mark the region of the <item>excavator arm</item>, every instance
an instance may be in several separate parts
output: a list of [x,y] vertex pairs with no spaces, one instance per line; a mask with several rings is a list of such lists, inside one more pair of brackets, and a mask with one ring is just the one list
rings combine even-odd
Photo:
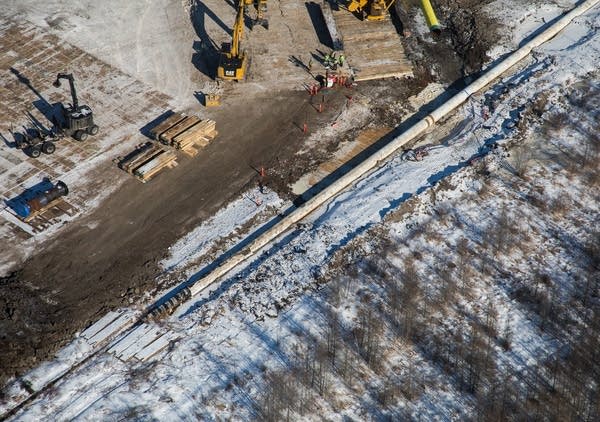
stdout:
[[238,10],[235,22],[233,28],[232,42],[228,51],[221,50],[219,66],[217,70],[217,77],[226,80],[240,80],[244,79],[247,58],[244,51],[241,51],[241,41],[243,36],[244,20],[244,12],[245,8],[248,4],[248,0],[239,0],[238,5]]
[[72,99],[72,105],[74,110],[79,110],[79,105],[75,87],[74,82],[74,78],[72,74],[59,73],[56,79],[53,84],[56,87],[60,87],[61,83],[60,84],[60,79],[67,79],[69,82]]
[[244,20],[244,3],[240,0],[237,14],[235,22],[233,29],[233,34],[231,47],[230,52],[233,57],[238,57],[240,52],[240,45],[243,34]]

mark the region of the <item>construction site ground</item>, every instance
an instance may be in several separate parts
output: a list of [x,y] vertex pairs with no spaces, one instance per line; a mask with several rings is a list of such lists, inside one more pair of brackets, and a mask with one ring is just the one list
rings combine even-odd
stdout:
[[[258,184],[258,168],[266,168],[266,185],[288,199],[296,196],[289,186],[335,158],[335,153],[365,129],[378,131],[417,109],[407,100],[433,80],[448,86],[461,78],[467,60],[471,69],[485,60],[485,48],[468,49],[473,57],[455,53],[450,39],[435,40],[417,33],[403,42],[415,65],[414,78],[365,82],[351,89],[339,88],[320,98],[309,96],[303,85],[314,83],[313,74],[324,71],[318,64],[319,51],[328,51],[322,25],[308,5],[301,1],[271,2],[269,30],[254,28],[246,45],[252,59],[247,82],[218,86],[213,79],[217,55],[214,46],[228,40],[235,13],[229,3],[216,0],[201,2],[159,1],[147,6],[133,5],[121,6],[117,0],[91,4],[82,0],[67,10],[58,1],[48,2],[42,8],[34,1],[8,1],[0,15],[2,26],[0,41],[0,133],[5,141],[0,144],[0,178],[2,199],[8,199],[46,177],[64,180],[73,192],[65,200],[78,210],[36,236],[4,213],[0,218],[2,277],[0,281],[0,382],[19,374],[47,358],[79,331],[113,308],[143,300],[145,293],[157,291],[157,277],[178,282],[176,274],[163,274],[158,262],[166,256],[169,246],[230,201]],[[145,141],[149,126],[172,108],[216,120],[219,136],[194,159],[181,155],[177,166],[144,185],[118,169],[112,160]],[[101,133],[82,144],[68,138],[60,141],[54,154],[34,160],[12,146],[13,134],[34,118],[48,127],[47,111],[58,102],[69,102],[68,89],[50,86],[57,71],[74,71],[81,101],[93,107]],[[211,91],[223,94],[220,108],[204,109],[198,100]],[[319,102],[325,103],[322,113],[317,112]],[[447,6],[459,8],[467,0]],[[433,49],[440,54],[426,56]]]

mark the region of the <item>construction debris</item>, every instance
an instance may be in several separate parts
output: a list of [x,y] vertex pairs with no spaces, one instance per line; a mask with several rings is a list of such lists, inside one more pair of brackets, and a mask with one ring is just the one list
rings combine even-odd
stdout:
[[404,161],[421,161],[428,156],[430,151],[440,148],[440,145],[427,144],[415,148],[406,150],[402,153],[401,158]]

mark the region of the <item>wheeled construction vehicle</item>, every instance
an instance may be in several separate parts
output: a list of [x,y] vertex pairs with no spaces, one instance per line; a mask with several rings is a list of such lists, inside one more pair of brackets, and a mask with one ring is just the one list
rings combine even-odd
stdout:
[[56,148],[54,142],[58,139],[53,132],[48,133],[37,128],[33,129],[27,129],[22,133],[15,135],[16,147],[25,151],[26,154],[33,158],[36,158],[40,156],[42,152],[46,154],[53,154]]
[[85,141],[89,135],[96,135],[100,129],[94,122],[93,117],[93,113],[90,107],[86,105],[79,105],[74,83],[74,79],[72,74],[59,73],[53,85],[58,88],[61,85],[60,80],[65,79],[69,81],[72,102],[69,106],[61,105],[62,113],[62,121],[55,122],[59,135],[70,136],[79,141]]

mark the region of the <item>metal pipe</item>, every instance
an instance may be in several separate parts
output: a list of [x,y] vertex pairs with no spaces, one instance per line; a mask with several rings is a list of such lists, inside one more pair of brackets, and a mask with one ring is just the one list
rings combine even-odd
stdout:
[[438,19],[432,6],[430,0],[421,0],[421,6],[427,22],[428,26],[432,32],[440,32],[441,30]]
[[66,196],[69,192],[67,185],[63,181],[58,181],[55,186],[40,193],[28,200],[21,202],[19,202],[13,207],[15,211],[20,217],[25,218],[29,217],[33,213],[39,211],[46,206],[55,200],[63,196]]
[[326,203],[373,170],[378,167],[393,154],[400,150],[406,144],[422,135],[432,125],[452,112],[472,95],[490,83],[528,55],[532,50],[554,37],[574,19],[598,4],[600,0],[586,0],[562,17],[554,24],[490,69],[472,83],[430,114],[369,157],[364,161],[318,194],[283,218],[280,222],[257,238],[244,249],[224,262],[214,270],[187,288],[190,296],[195,296],[234,268],[254,255],[316,209]]

